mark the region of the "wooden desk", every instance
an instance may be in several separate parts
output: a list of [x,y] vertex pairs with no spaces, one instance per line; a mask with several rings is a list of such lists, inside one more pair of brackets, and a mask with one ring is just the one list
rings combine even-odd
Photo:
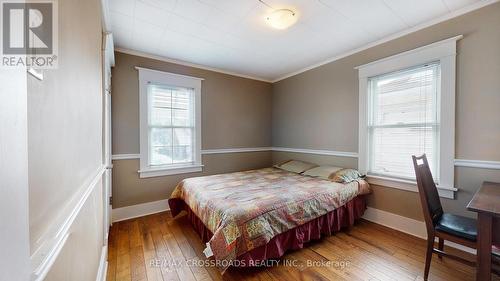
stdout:
[[491,280],[491,258],[492,242],[500,242],[500,183],[484,182],[480,188],[469,203],[467,209],[478,213],[478,220],[477,257],[476,280],[480,281]]

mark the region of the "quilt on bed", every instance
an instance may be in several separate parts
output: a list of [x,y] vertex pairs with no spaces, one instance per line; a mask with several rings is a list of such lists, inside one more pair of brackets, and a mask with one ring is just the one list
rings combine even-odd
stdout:
[[363,180],[343,184],[297,174],[274,168],[256,170],[191,178],[186,179],[179,183],[172,194],[171,199],[182,199],[214,235],[208,243],[215,258],[223,271],[231,265],[231,261],[240,255],[265,244],[276,235],[287,231],[325,214],[343,205],[361,193],[366,193],[369,185]]

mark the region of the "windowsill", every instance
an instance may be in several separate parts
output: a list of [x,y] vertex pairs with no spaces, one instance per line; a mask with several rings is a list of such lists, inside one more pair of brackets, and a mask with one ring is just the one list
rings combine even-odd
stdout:
[[[416,181],[407,180],[387,177],[371,175],[367,175],[367,182],[370,184],[393,188],[407,191],[416,192],[418,193],[418,190]],[[451,199],[455,199],[455,192],[459,190],[454,187],[437,186],[438,192],[440,197]]]
[[158,167],[152,168],[142,169],[138,171],[140,179],[141,178],[146,178],[173,175],[188,173],[201,172],[203,167],[203,165],[199,164],[191,164],[187,165],[182,165],[167,167]]

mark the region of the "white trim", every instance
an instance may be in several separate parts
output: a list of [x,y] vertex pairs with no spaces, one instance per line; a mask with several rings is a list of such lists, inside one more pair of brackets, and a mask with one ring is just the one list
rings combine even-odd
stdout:
[[[110,68],[115,66],[114,46],[114,38],[112,33],[106,32],[104,38],[105,36],[105,43],[104,41],[105,46],[105,50],[104,50],[106,54],[105,57],[107,58],[105,64],[106,62],[107,67],[109,67]],[[111,72],[110,70],[109,68],[109,72]]]
[[[438,99],[439,109],[439,143],[438,148],[439,154],[438,175],[440,185],[446,188],[439,192],[441,196],[454,199],[453,189],[448,187],[454,187],[454,164],[455,142],[455,90],[456,68],[456,41],[462,39],[462,34],[454,37],[443,40],[405,52],[388,57],[357,67],[359,74],[359,127],[358,134],[359,138],[358,147],[359,154],[358,163],[358,170],[364,174],[369,174],[369,138],[368,133],[370,105],[369,98],[369,77],[371,77],[432,62],[439,61],[441,69],[440,92]],[[412,190],[414,185],[410,188],[404,183],[402,184],[400,180],[394,179],[389,180],[387,176],[381,185],[408,190]]]
[[115,65],[114,54],[114,44],[113,35],[111,31],[111,19],[109,9],[109,0],[101,0],[101,13],[102,25],[103,39],[104,37],[103,44],[103,50],[106,54],[105,58],[108,60],[103,63],[106,64],[110,67],[112,67]]
[[[381,72],[388,72],[396,70],[394,69],[384,70],[380,70],[379,64],[387,62],[391,64],[391,60],[405,60],[407,56],[413,54],[420,56],[422,56],[418,53],[422,53],[432,49],[437,48],[437,51],[433,49],[430,60],[434,60],[432,58],[433,55],[437,59],[442,57],[451,55],[455,54],[454,50],[447,47],[446,43],[454,43],[459,40],[463,38],[463,35],[459,35],[439,41],[423,46],[400,53],[371,62],[358,66],[354,67],[354,69],[360,70],[360,76],[373,76],[369,73],[362,75],[361,69],[366,72],[370,67],[374,66],[377,68],[375,76]],[[425,60],[429,60],[429,56],[426,56]],[[414,63],[410,63],[409,66],[410,66]]]
[[108,254],[108,248],[106,245],[102,247],[101,252],[101,258],[100,256],[99,266],[96,278],[96,281],[105,281],[107,276],[107,270],[108,264],[107,260]]
[[[416,220],[409,218],[385,211],[377,209],[368,206],[363,216],[363,218],[367,220],[390,228],[422,239],[427,239],[426,227],[423,221]],[[474,254],[476,254],[476,250],[472,248],[467,247],[449,241],[445,241],[445,245],[467,252]]]
[[167,75],[181,78],[190,79],[194,79],[204,81],[202,80],[206,80],[203,78],[192,76],[185,75],[169,72],[153,69],[137,66],[133,67],[138,71],[142,70],[160,74],[163,75]]
[[[219,154],[236,153],[253,152],[270,151],[274,149],[271,147],[249,147],[247,148],[235,148],[213,149],[207,149],[201,150],[201,155]],[[113,155],[112,156],[112,160],[123,160],[136,159],[140,159],[140,154],[115,154]]]
[[[201,96],[202,78],[194,77],[145,68],[137,67],[139,79],[140,124],[140,168],[139,173],[141,178],[187,173],[194,172],[198,172],[202,170],[201,148],[202,137],[201,130]],[[179,87],[192,88],[194,92],[194,102],[193,107],[194,113],[194,133],[192,147],[193,145],[193,163],[189,165],[182,165],[176,166],[172,165],[160,167],[154,167],[150,165],[149,156],[149,109],[148,84],[153,82],[166,85]]]
[[454,161],[454,165],[458,167],[467,167],[474,168],[489,169],[500,170],[500,161],[492,161],[476,160],[456,159]]
[[310,154],[325,155],[332,156],[347,157],[356,158],[358,157],[358,153],[354,152],[348,152],[338,151],[328,150],[306,149],[295,148],[277,147],[272,147],[273,152],[274,151],[284,152],[303,153]]
[[495,3],[500,0],[485,0],[483,1],[479,1],[467,6],[457,10],[453,11],[442,16],[417,25],[396,33],[388,36],[347,52],[330,58],[323,61],[301,69],[290,73],[283,76],[279,78],[272,80],[271,83],[275,83],[285,79],[299,74],[318,67],[341,59],[368,49],[376,46],[407,35],[414,32],[418,31],[431,26],[451,19],[473,11]]
[[196,164],[194,165],[190,165],[174,166],[176,167],[171,166],[166,168],[149,168],[144,170],[140,170],[138,171],[140,178],[146,178],[163,176],[172,175],[183,174],[188,173],[201,172],[203,168],[203,165]]
[[101,10],[102,26],[102,30],[105,32],[107,32],[111,30],[111,20],[109,10],[109,1],[107,0],[101,0]]
[[202,155],[217,154],[236,153],[252,152],[271,151],[273,147],[251,147],[249,148],[236,148],[216,149],[210,149],[202,150]]
[[355,67],[358,71],[360,79],[392,72],[408,68],[435,61],[439,61],[451,56],[454,57],[456,54],[456,41],[462,39],[464,35],[459,35],[439,41],[423,46],[387,57],[362,65]]
[[[215,149],[206,149],[201,151],[201,155],[220,154],[232,153],[251,152],[269,151],[290,152],[323,155],[346,157],[351,157],[355,158],[358,157],[358,153],[354,152],[343,152],[328,150],[317,150],[293,148],[275,147],[254,147],[252,148],[237,148]],[[485,169],[496,169],[500,170],[500,161],[471,160],[463,159],[454,159],[454,167],[465,167]],[[140,154],[112,154],[112,160],[125,160],[140,159]]]
[[43,70],[39,69],[36,69],[32,67],[29,67],[27,71],[27,72],[40,81],[43,81],[44,77],[44,75]]
[[113,209],[112,212],[113,222],[116,222],[130,219],[144,216],[152,214],[170,210],[168,204],[168,198],[163,200],[156,201],[140,204],[119,208]]
[[136,159],[140,159],[140,154],[113,154],[112,156],[112,160],[125,160]]
[[[367,178],[368,183],[375,185],[379,185],[380,186],[393,188],[418,193],[418,189],[415,181],[400,179],[369,175]],[[454,199],[455,192],[459,190],[454,187],[441,186],[437,186],[438,192],[441,197],[450,199]]]
[[103,173],[106,169],[104,165],[101,165],[91,179],[84,187],[83,194],[78,193],[78,200],[75,205],[61,225],[57,226],[53,226],[52,230],[41,238],[43,241],[38,249],[31,255],[31,260],[33,271],[31,280],[40,281],[44,279],[52,266],[71,233],[71,228],[75,220],[78,216],[85,203],[96,187],[98,182],[101,181]]
[[152,59],[184,66],[196,68],[220,73],[243,78],[260,81],[269,83],[273,83],[271,80],[259,77],[248,75],[238,73],[217,68],[188,62],[180,60],[173,59],[162,56],[155,55],[139,51],[123,48],[115,48],[116,53],[117,52]]

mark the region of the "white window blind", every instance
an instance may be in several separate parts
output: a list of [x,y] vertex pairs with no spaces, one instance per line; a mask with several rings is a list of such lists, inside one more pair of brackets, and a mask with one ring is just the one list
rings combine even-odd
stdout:
[[195,129],[194,96],[194,89],[156,84],[148,84],[147,88],[148,98],[148,102],[149,158],[149,166],[159,166],[194,163],[195,159],[194,155]]
[[437,183],[439,179],[439,148],[440,126],[439,114],[440,90],[440,62],[435,62],[395,72],[368,78],[368,87],[369,91],[368,102],[368,174],[415,180],[415,175],[411,155],[419,155],[426,153],[432,173]]

